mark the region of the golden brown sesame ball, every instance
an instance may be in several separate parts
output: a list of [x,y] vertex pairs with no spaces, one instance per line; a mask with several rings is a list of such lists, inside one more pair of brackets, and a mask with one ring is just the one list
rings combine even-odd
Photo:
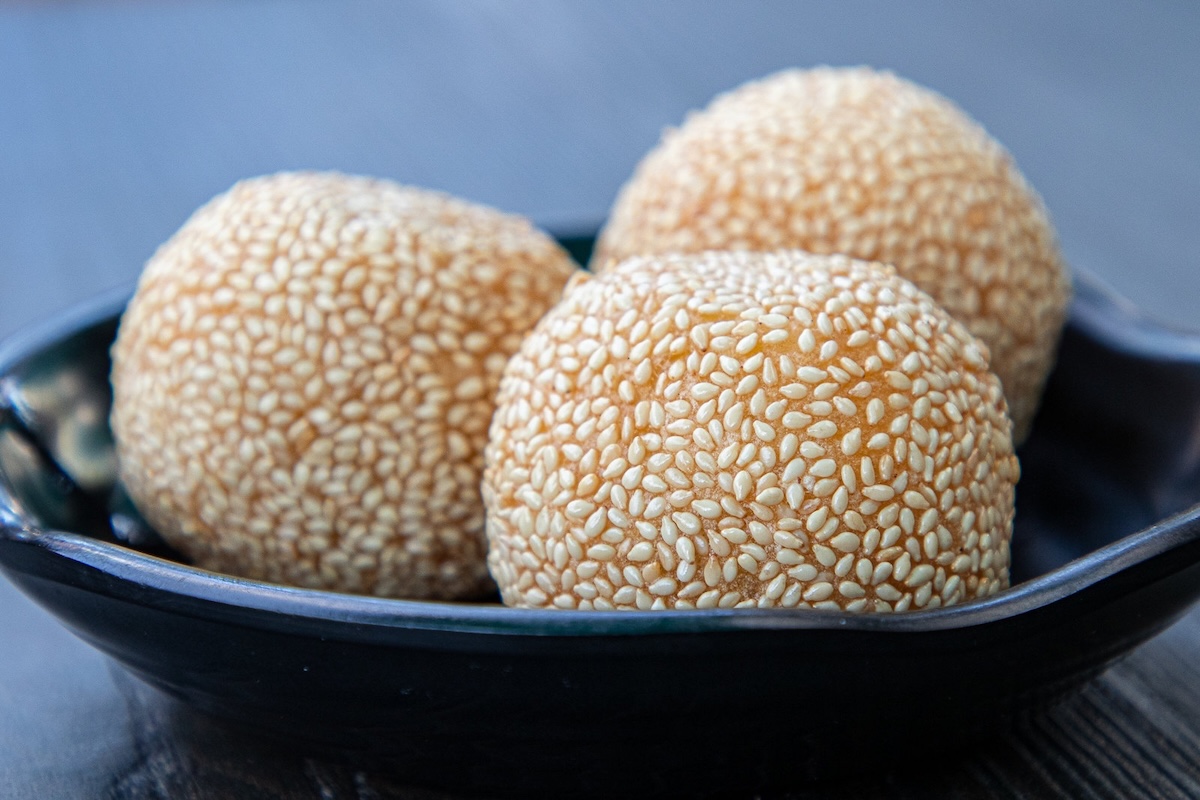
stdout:
[[137,506],[168,542],[207,569],[282,583],[360,593],[423,598],[473,597],[493,589],[486,571],[480,480],[483,448],[502,367],[527,331],[559,296],[573,268],[566,252],[524,220],[438,194],[378,180],[332,174],[284,174],[244,181],[199,210],[148,262],[113,347],[114,426],[122,479]]
[[506,368],[490,433],[484,479],[490,569],[509,605],[589,609],[638,609],[784,606],[886,611],[936,607],[990,594],[1007,585],[1014,488],[1019,472],[999,382],[987,367],[987,348],[891,267],[834,256],[778,251],[636,257],[571,285],[562,301],[539,323]]
[[705,110],[691,117],[646,157],[619,196],[598,246],[594,267],[634,254],[715,249],[767,250],[793,248],[887,262],[937,300],[991,348],[993,369],[1003,381],[1018,443],[1025,438],[1052,363],[1070,294],[1069,277],[1044,207],[1001,146],[961,110],[937,94],[891,75],[864,69],[825,69],[784,71],[719,97]]

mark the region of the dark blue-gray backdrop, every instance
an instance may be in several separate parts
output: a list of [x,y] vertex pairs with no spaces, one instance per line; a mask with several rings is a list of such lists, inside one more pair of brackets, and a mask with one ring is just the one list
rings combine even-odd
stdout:
[[[578,229],[599,223],[620,184],[661,131],[719,91],[785,66],[863,63],[891,69],[952,97],[1007,145],[1052,212],[1070,263],[1097,273],[1156,318],[1200,329],[1200,2],[707,2],[504,2],[215,2],[17,3],[0,6],[0,338],[100,291],[133,281],[147,257],[197,206],[242,177],[292,168],[327,168],[385,176],[531,215],[548,227]],[[100,797],[112,771],[137,753],[113,729],[143,715],[113,683],[128,680],[0,579],[0,742],[0,796]],[[1168,655],[1187,632],[1179,626],[1159,642]]]
[[197,206],[241,177],[292,168],[329,168],[392,177],[533,216],[546,225],[581,225],[600,220],[619,185],[662,130],[721,90],[785,66],[870,63],[927,84],[960,103],[1008,147],[1052,211],[1069,261],[1094,272],[1159,318],[1199,327],[1200,263],[1200,3],[732,2],[480,2],[400,3],[375,2],[22,4],[0,8],[0,336],[106,287],[132,281],[148,256]]

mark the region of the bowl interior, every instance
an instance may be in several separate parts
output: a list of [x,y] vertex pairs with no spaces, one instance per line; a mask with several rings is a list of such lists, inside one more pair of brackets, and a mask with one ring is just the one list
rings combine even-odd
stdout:
[[[1034,430],[1020,452],[1023,476],[1018,488],[1012,590],[978,603],[900,615],[850,615],[833,612],[730,611],[621,613],[533,611],[474,605],[389,600],[285,588],[194,570],[133,551],[179,560],[139,518],[118,484],[110,430],[109,350],[126,296],[106,297],[0,351],[0,569],[71,628],[147,681],[195,707],[268,737],[387,765],[436,785],[464,789],[502,784],[525,794],[543,794],[548,774],[570,794],[602,791],[614,763],[671,797],[699,786],[743,788],[805,774],[841,775],[860,756],[887,760],[929,756],[922,743],[951,729],[962,746],[1058,698],[1176,618],[1200,592],[1200,509],[1155,525],[1200,500],[1200,340],[1151,326],[1085,276],[1078,276],[1076,301]],[[734,728],[748,731],[723,757],[696,762],[693,742],[722,740]],[[894,736],[862,735],[860,721],[904,716],[905,724]],[[747,726],[743,712],[767,696],[782,705],[760,725]],[[824,721],[798,738],[790,722],[807,714]]]
[[[1086,275],[1079,275],[1073,312],[1031,436],[1019,451],[1022,475],[1017,494],[1012,576],[1014,586],[1047,573],[1200,501],[1200,349],[1193,338],[1153,328]],[[0,365],[0,522],[23,528],[66,530],[182,561],[140,518],[118,483],[113,440],[107,423],[110,407],[109,356],[125,294],[105,298],[8,349],[16,355]]]

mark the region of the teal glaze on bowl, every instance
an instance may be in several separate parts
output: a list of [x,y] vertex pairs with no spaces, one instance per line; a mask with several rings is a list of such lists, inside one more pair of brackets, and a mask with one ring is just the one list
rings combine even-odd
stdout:
[[[285,587],[211,573],[185,565],[140,522],[116,485],[108,413],[108,351],[127,292],[104,297],[8,344],[0,353],[0,570],[75,632],[152,685],[230,723],[352,761],[399,769],[414,782],[463,790],[504,786],[515,795],[552,788],[605,796],[634,784],[642,792],[768,788],[800,775],[831,774],[851,760],[896,758],[930,745],[964,746],[1044,707],[1177,619],[1200,595],[1200,340],[1155,326],[1084,273],[1078,274],[1071,320],[1032,435],[1022,449],[1012,588],[989,599],[948,608],[886,616],[803,610],[733,610],[621,613],[517,610],[491,605],[381,599]],[[586,253],[587,237],[577,237],[575,252]]]

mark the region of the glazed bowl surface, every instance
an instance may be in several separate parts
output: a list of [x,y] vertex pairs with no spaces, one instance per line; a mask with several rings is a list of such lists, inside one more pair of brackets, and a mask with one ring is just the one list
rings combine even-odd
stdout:
[[[621,613],[517,610],[501,606],[380,599],[279,586],[207,572],[186,564],[141,523],[117,485],[109,412],[108,353],[128,291],[97,299],[0,348],[0,572],[74,631],[148,683],[200,710],[257,733],[362,763],[394,767],[419,784],[520,794],[549,787],[601,795],[771,787],[804,775],[828,775],[856,764],[970,746],[1060,698],[1181,616],[1200,594],[1200,337],[1162,328],[1080,271],[1070,321],[1032,434],[1019,452],[1022,467],[1013,544],[1013,587],[989,599],[948,608],[893,615],[857,615],[825,611],[745,610]],[[564,242],[583,255],[590,241],[581,237]]]

